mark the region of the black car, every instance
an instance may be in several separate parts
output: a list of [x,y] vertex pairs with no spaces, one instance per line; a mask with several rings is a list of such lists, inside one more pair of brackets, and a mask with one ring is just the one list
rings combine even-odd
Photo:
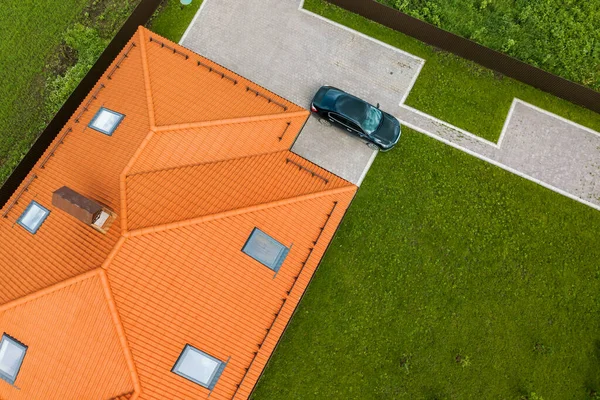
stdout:
[[401,134],[399,121],[391,115],[380,110],[378,105],[376,107],[358,98],[339,89],[329,86],[322,86],[315,95],[311,104],[311,111],[317,114],[323,119],[330,121],[365,139],[371,147],[386,151],[396,145]]

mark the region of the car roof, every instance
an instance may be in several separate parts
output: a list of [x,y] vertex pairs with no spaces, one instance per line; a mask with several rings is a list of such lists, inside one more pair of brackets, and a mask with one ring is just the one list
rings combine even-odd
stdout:
[[364,101],[353,96],[345,93],[337,98],[335,105],[335,109],[340,113],[354,120],[358,120],[366,115],[368,110],[372,106]]

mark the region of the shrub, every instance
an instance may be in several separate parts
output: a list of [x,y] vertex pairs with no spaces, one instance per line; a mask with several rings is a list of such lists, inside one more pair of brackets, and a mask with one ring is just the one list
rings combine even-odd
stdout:
[[598,90],[600,86],[600,30],[597,26],[600,16],[600,1],[554,0],[456,0],[452,1],[440,0],[378,0],[410,15],[509,55],[558,75]]
[[64,40],[65,44],[76,52],[77,56],[77,62],[62,75],[50,79],[47,85],[48,97],[46,104],[46,111],[49,116],[54,115],[62,105],[84,77],[108,44],[107,40],[101,38],[97,30],[78,24],[67,31]]

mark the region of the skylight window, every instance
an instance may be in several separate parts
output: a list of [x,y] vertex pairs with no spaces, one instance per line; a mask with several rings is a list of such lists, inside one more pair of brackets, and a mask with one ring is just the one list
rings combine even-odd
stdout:
[[4,333],[0,342],[0,378],[14,385],[14,383],[21,367],[27,348],[26,346]]
[[50,211],[35,201],[32,201],[22,214],[16,222],[31,233],[35,234],[49,214]]
[[107,135],[111,136],[114,131],[120,123],[124,116],[124,115],[108,109],[101,107],[89,124],[88,126],[95,130]]
[[242,250],[243,252],[277,273],[289,251],[289,248],[288,248],[257,228],[254,228]]
[[187,344],[173,367],[172,372],[177,374],[212,391],[216,384],[226,365],[226,363],[199,350]]

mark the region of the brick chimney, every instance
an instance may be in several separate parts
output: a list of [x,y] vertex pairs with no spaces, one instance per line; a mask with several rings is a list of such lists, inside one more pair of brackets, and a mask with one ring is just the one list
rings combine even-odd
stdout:
[[65,186],[64,186],[54,192],[52,198],[52,204],[56,207],[62,210],[89,226],[97,230],[102,233],[106,233],[116,216],[112,211],[98,202],[84,196]]

